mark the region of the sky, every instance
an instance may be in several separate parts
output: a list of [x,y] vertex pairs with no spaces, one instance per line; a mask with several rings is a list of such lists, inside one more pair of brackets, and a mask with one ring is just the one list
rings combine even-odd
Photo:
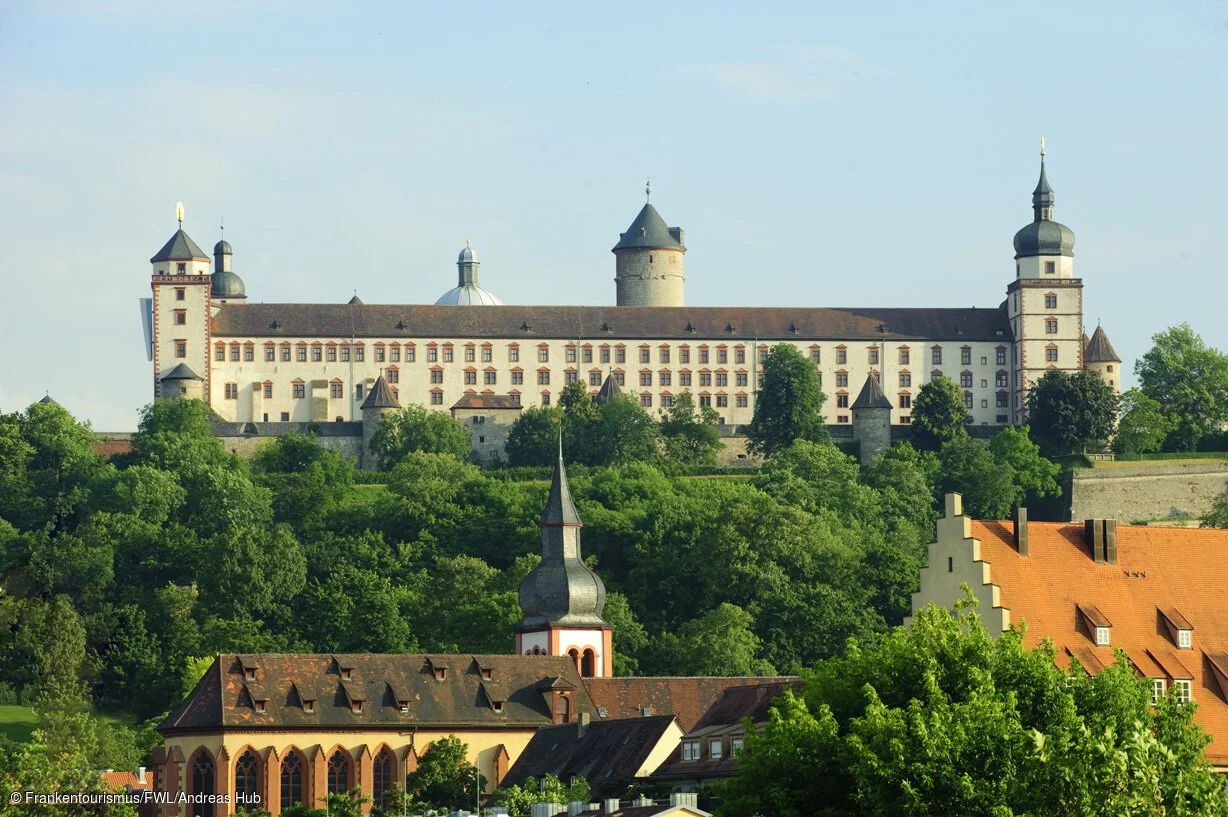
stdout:
[[185,203],[185,230],[207,250],[224,229],[250,301],[317,302],[430,303],[456,283],[455,255],[469,238],[481,259],[481,284],[511,304],[613,304],[612,248],[641,207],[649,176],[654,204],[669,223],[686,229],[688,306],[998,306],[1014,273],[1012,235],[1029,220],[1043,134],[1058,219],[1074,229],[1088,332],[1101,320],[1129,372],[1156,332],[1186,320],[1214,347],[1228,348],[1224,311],[1228,172],[1228,3],[724,3],[326,3],[304,0],[126,1],[0,1],[0,323],[0,411],[18,411],[47,393],[99,431],[132,430],[153,389],[137,301],[149,295],[150,258],[174,232],[176,201]]

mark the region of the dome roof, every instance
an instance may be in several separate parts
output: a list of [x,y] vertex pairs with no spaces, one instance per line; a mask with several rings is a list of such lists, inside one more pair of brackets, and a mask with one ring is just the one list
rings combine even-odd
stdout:
[[224,240],[220,240],[215,245],[213,250],[214,255],[225,254],[232,254],[232,249],[230,244]]
[[228,271],[218,271],[211,274],[211,296],[215,298],[236,299],[245,298],[245,289],[242,279],[235,273]]
[[471,263],[478,263],[478,258],[467,240],[465,247],[459,252],[457,260],[458,264]]
[[1073,257],[1073,249],[1075,242],[1075,236],[1072,230],[1063,224],[1049,220],[1031,222],[1017,232],[1014,238],[1015,258],[1048,255],[1058,255]]
[[492,293],[476,285],[466,285],[455,287],[445,293],[436,301],[436,305],[485,305],[494,306],[503,305],[502,301]]

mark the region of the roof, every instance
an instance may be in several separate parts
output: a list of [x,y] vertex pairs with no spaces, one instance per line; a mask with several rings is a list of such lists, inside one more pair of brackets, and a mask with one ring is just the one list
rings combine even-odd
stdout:
[[176,260],[210,260],[208,256],[180,227],[176,232],[156,254],[150,259],[151,263]]
[[347,303],[347,305],[362,305],[364,302],[355,294]]
[[615,252],[626,249],[686,249],[681,241],[675,236],[659,213],[650,203],[646,203],[626,231],[620,234],[620,241],[611,249]]
[[246,298],[244,282],[236,273],[226,270],[214,271],[211,277],[211,298]]
[[601,810],[586,810],[577,813],[576,817],[710,817],[710,813],[693,806],[672,806],[661,804],[663,805],[639,806],[631,806],[607,813]]
[[[1228,594],[1223,593],[1223,577],[1228,571],[1228,530],[1120,525],[1116,526],[1117,564],[1096,564],[1086,543],[1083,523],[1028,523],[1029,556],[1021,557],[1013,546],[1013,527],[1009,522],[972,522],[972,535],[981,541],[981,559],[989,564],[990,580],[1000,588],[1001,605],[1010,610],[1011,624],[1028,623],[1026,642],[1033,647],[1044,637],[1053,640],[1061,664],[1077,659],[1092,674],[1114,662],[1114,651],[1122,648],[1139,671],[1148,677],[1189,678],[1193,680],[1193,697],[1198,706],[1195,718],[1216,739],[1206,749],[1209,760],[1218,765],[1228,764],[1228,654]],[[1077,609],[1092,609],[1111,625],[1111,645],[1098,647]],[[1182,620],[1191,628],[1193,649],[1179,649],[1167,620],[1179,627]]]
[[213,318],[212,335],[224,337],[327,337],[432,338],[581,339],[599,344],[605,339],[672,339],[683,342],[747,342],[755,340],[857,340],[879,343],[897,340],[1010,341],[1011,332],[1004,308],[990,308],[657,307],[599,306],[493,306],[460,315],[447,305],[383,305],[232,303],[224,305]]
[[487,409],[496,410],[503,409],[520,411],[523,407],[511,395],[465,394],[450,408]]
[[381,374],[376,380],[360,408],[364,410],[370,408],[400,408],[399,401]]
[[[561,678],[573,688],[572,712],[597,718],[596,710],[570,657],[499,655],[453,655],[441,657],[448,668],[442,681],[437,679],[430,656],[422,654],[375,655],[371,654],[222,654],[206,672],[192,692],[157,728],[164,733],[230,728],[264,730],[295,728],[360,730],[398,728],[533,728],[553,724],[549,697],[537,688],[544,678]],[[501,712],[496,712],[480,691],[481,684],[497,685],[507,697]],[[259,713],[254,702],[264,700],[266,712]],[[491,680],[483,680],[482,669],[490,670]],[[315,701],[309,712],[302,701]],[[254,680],[248,680],[246,670],[254,670]],[[361,702],[361,711],[355,711],[354,702]],[[347,669],[351,680],[342,679]]]
[[52,398],[47,393],[44,397],[39,399],[36,403],[47,405],[59,406],[60,404]]
[[127,771],[120,771],[106,770],[99,773],[100,778],[105,786],[112,791],[117,791],[127,789],[153,791],[154,773],[150,770],[140,769],[138,773]]
[[451,289],[446,292],[436,301],[436,305],[465,306],[469,305],[490,306],[502,306],[504,302],[492,293],[475,284],[465,284]]
[[499,785],[504,786],[521,785],[527,777],[540,778],[548,773],[566,781],[577,775],[604,790],[616,789],[619,793],[633,779],[662,740],[675,740],[678,733],[670,734],[670,728],[676,721],[674,714],[663,714],[659,716],[592,722],[582,729],[578,724],[545,727],[537,731]]
[[732,676],[728,677],[620,677],[590,678],[585,681],[595,706],[605,711],[604,718],[617,719],[640,717],[663,714],[672,713],[678,717],[681,727],[689,731],[724,690],[737,687],[762,684],[766,682],[785,682],[795,680],[788,677],[775,678]]
[[178,380],[201,380],[202,378],[195,373],[185,363],[180,363],[169,372],[160,378],[161,381]]
[[594,399],[597,403],[609,403],[613,398],[624,393],[611,372],[608,373]]
[[219,240],[214,246],[213,251],[215,255],[226,254],[233,254],[231,246],[226,240]]
[[1098,325],[1090,340],[1085,343],[1084,362],[1120,362],[1121,359],[1116,352],[1102,327]]
[[571,496],[563,457],[560,437],[558,456],[552,476],[547,501],[539,521],[540,526],[561,525],[583,525]]
[[860,393],[851,406],[853,410],[872,408],[885,409],[893,409],[893,404],[884,394],[874,373],[869,373]]

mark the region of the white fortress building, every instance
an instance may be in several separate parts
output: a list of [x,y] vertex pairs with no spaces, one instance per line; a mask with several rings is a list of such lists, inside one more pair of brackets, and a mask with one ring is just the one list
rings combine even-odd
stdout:
[[1102,328],[1089,341],[1084,333],[1082,283],[1074,269],[1074,232],[1054,219],[1054,194],[1047,179],[1042,148],[1040,177],[1032,197],[1033,218],[1014,237],[1014,267],[1003,304],[981,308],[831,307],[791,305],[774,308],[684,306],[684,235],[647,202],[615,245],[615,306],[508,305],[479,285],[479,258],[468,244],[458,256],[458,284],[432,304],[365,304],[357,298],[336,304],[250,303],[229,243],[220,240],[208,256],[180,227],[152,258],[152,297],[144,303],[155,397],[200,396],[222,421],[247,424],[356,422],[381,373],[396,405],[415,403],[443,411],[482,395],[527,408],[555,403],[562,388],[578,379],[596,392],[607,376],[654,414],[686,390],[715,409],[725,425],[751,422],[761,363],[772,345],[790,343],[812,360],[827,398],[823,414],[835,426],[853,423],[852,404],[870,376],[878,380],[894,426],[909,424],[913,399],[922,384],[944,374],[960,385],[973,425],[996,426],[1023,423],[1029,386],[1049,370],[1093,369],[1119,389],[1120,363]]

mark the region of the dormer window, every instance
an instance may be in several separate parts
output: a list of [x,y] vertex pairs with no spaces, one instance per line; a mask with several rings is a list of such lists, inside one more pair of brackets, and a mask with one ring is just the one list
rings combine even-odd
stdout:
[[712,739],[709,743],[709,755],[710,759],[721,759],[723,756],[723,742],[719,739]]
[[744,747],[744,738],[733,738],[731,741],[731,757],[736,758],[741,754]]
[[341,680],[346,681],[352,680],[352,668],[342,668],[340,671]]
[[351,705],[352,712],[356,714],[361,714],[363,710],[363,701],[354,701]]
[[1177,643],[1179,648],[1184,649],[1192,649],[1192,629],[1180,629],[1178,633]]
[[684,741],[682,744],[682,760],[687,761],[700,760],[700,749],[698,741]]
[[481,669],[481,676],[483,680],[492,680],[492,669]]
[[504,702],[500,701],[496,701],[492,703],[493,711],[497,713],[502,713],[504,710]]
[[303,711],[308,714],[314,713],[315,709],[315,700],[307,700],[303,702]]
[[1110,627],[1104,626],[1098,626],[1095,630],[1095,640],[1097,646],[1108,646],[1110,643]]
[[446,679],[447,667],[436,667],[434,670],[434,676],[436,681],[442,681]]
[[1176,679],[1172,682],[1176,698],[1179,702],[1186,703],[1192,702],[1192,680]]
[[265,713],[267,708],[267,701],[262,700],[258,700],[254,702],[254,708],[256,713]]
[[1151,702],[1154,704],[1158,703],[1164,696],[1166,692],[1166,679],[1162,678],[1153,678],[1151,681]]
[[245,668],[244,672],[245,680],[248,681],[256,681],[256,672],[255,668]]

